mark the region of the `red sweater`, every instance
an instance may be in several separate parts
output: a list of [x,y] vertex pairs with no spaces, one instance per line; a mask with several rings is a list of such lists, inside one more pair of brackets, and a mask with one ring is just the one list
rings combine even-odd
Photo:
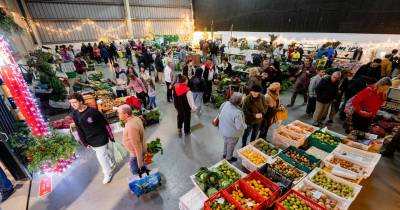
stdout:
[[382,94],[378,94],[376,85],[372,85],[365,88],[360,92],[353,98],[352,103],[354,110],[356,113],[360,114],[361,111],[366,111],[371,113],[373,117],[374,117],[382,105],[385,100],[385,98]]

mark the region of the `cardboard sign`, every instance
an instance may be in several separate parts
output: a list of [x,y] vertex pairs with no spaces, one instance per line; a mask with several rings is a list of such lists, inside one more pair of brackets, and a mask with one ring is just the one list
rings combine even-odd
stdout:
[[40,180],[39,189],[39,196],[43,196],[49,194],[51,191],[52,193],[52,177],[46,177]]

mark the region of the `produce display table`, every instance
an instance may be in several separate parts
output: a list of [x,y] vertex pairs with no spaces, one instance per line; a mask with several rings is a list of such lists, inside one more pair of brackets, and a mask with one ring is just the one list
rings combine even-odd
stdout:
[[[210,176],[201,175],[206,168],[202,167],[196,174],[191,176],[192,181],[204,197],[209,198],[204,204],[204,210],[223,209],[265,209],[272,206],[276,209],[284,210],[295,209],[336,210],[347,210],[362,189],[361,181],[369,177],[379,161],[382,155],[371,152],[344,144],[346,137],[338,133],[331,131],[326,128],[321,129],[296,120],[288,125],[284,125],[274,130],[273,138],[271,142],[261,139],[255,141],[237,151],[238,155],[242,161],[242,166],[252,172],[246,177],[253,177],[254,181],[244,177],[244,173],[226,161],[222,161],[209,168],[212,171],[223,163],[227,164],[232,170],[242,175],[238,179],[232,180],[228,186],[220,187],[218,192],[203,192],[204,186],[203,182],[207,183],[214,181],[214,185],[219,186],[214,178],[210,181]],[[261,197],[266,195],[273,195],[263,187],[272,187],[266,183],[274,183],[279,189],[276,195],[268,198],[268,202]],[[216,170],[215,178],[219,177],[221,173]],[[199,182],[200,177],[205,180]],[[257,176],[251,175],[257,172]]]

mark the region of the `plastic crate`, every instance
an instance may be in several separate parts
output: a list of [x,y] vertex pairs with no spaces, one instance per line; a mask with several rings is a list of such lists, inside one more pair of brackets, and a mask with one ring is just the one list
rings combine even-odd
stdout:
[[[353,202],[360,192],[362,188],[363,187],[355,183],[351,182],[339,177],[329,173],[319,168],[315,168],[306,178],[304,181],[308,183],[313,186],[318,186],[321,190],[322,191],[329,194],[330,196],[341,199],[344,199],[349,202]],[[353,188],[353,192],[354,192],[353,196],[347,198],[345,197],[340,196],[318,185],[311,181],[312,178],[320,171],[321,171],[329,178],[335,181],[343,184]]]
[[333,152],[333,153],[341,155],[341,157],[345,157],[357,164],[362,166],[366,166],[368,167],[365,175],[365,178],[369,177],[381,158],[381,154],[368,152],[348,146],[344,144],[340,144]]
[[[268,162],[268,158],[270,158],[263,153],[259,151],[251,145],[247,145],[247,146],[240,149],[237,152],[238,155],[242,161],[242,165],[247,169],[250,171],[254,171],[260,168]],[[265,158],[265,162],[258,165],[257,165],[251,161],[241,153],[245,150],[247,149],[251,149],[254,152]]]
[[193,188],[185,194],[179,198],[179,210],[199,210],[203,208],[204,204],[204,203],[207,199],[202,193],[200,190],[194,187],[195,188]]
[[93,63],[91,64],[89,64],[88,67],[88,71],[95,71],[95,64]]
[[[287,164],[291,167],[292,167],[292,170],[299,170],[302,174],[302,176],[298,178],[294,178],[286,177],[293,180],[293,183],[294,185],[301,181],[301,180],[307,176],[307,173],[299,169],[293,165],[279,157],[278,155],[276,158],[274,158],[273,162],[271,164],[271,169],[272,167],[272,166],[276,161],[281,160]],[[280,172],[281,171],[275,170],[276,172],[282,174],[280,175],[286,176]]]
[[303,180],[295,186],[294,185],[293,189],[309,199],[315,202],[317,202],[316,201],[306,195],[304,195],[301,193],[303,188],[312,188],[316,190],[322,194],[326,196],[331,200],[335,201],[337,203],[335,207],[339,209],[340,210],[347,210],[349,207],[350,205],[351,204],[344,199],[343,199],[331,196],[326,193],[323,192],[323,189],[322,189],[318,186],[311,185],[310,183],[305,180]]
[[[242,176],[241,177],[241,178],[245,177],[247,174],[243,172],[231,164],[227,161],[226,160],[222,160],[220,161],[214,165],[208,168],[208,169],[215,172],[217,167],[225,162],[227,163],[229,167],[233,169]],[[196,174],[194,174],[190,176],[191,181],[193,182],[194,186],[200,190],[206,198],[208,198],[207,194],[201,190],[201,189],[198,184],[196,180]]]
[[[368,168],[360,165],[356,163],[352,162],[351,158],[335,153],[330,153],[323,161],[324,165],[331,170],[336,169],[334,170],[339,169],[343,170],[341,171],[350,175],[345,178],[349,178],[354,180],[362,178],[366,177],[365,176],[364,174],[365,174]],[[333,159],[333,158],[337,158],[351,162],[359,169],[359,172],[355,172],[351,170],[341,167],[340,164],[334,164],[329,161]],[[354,177],[354,179],[352,178],[350,177]]]
[[204,210],[212,210],[211,205],[212,202],[217,199],[222,198],[224,199],[224,202],[228,202],[232,204],[237,208],[241,208],[240,207],[236,201],[235,202],[231,196],[228,196],[228,193],[224,191],[220,191],[204,202]]
[[295,126],[291,124],[287,124],[289,125],[285,125],[284,127],[289,130],[293,132],[298,134],[307,138],[312,132],[307,131],[299,127]]
[[[296,148],[292,146],[289,147],[277,155],[280,157],[284,160],[292,165],[296,166],[299,169],[303,171],[308,173],[312,171],[314,169],[312,168],[318,167],[320,166],[321,160],[313,156],[308,154],[304,151]],[[302,164],[298,161],[293,159],[286,154],[289,151],[293,151],[305,157],[309,160],[315,165],[313,166],[315,167],[311,168]]]
[[323,142],[319,139],[313,136],[317,133],[322,133],[326,135],[328,135],[336,141],[336,142],[341,143],[342,143],[342,140],[340,138],[329,133],[328,132],[316,131],[308,137],[308,146],[313,146],[325,151],[329,153],[333,151],[337,146],[338,145],[332,145],[325,142]]
[[266,207],[270,207],[273,203],[278,197],[280,193],[280,189],[281,189],[278,185],[270,180],[264,176],[259,172],[257,171],[255,171],[249,174],[244,178],[242,180],[246,182],[247,181],[255,179],[260,181],[264,187],[268,187],[272,192],[272,195],[266,200],[265,205]]
[[69,79],[73,79],[77,77],[77,74],[74,70],[74,72],[65,72],[68,78]]
[[327,152],[317,148],[313,146],[310,147],[310,148],[306,150],[306,154],[307,153],[314,156],[315,157],[322,160],[326,158],[329,154],[328,152],[327,154]]
[[[272,139],[272,143],[283,149],[285,149],[290,146],[294,146],[294,147],[298,148],[303,145],[306,139],[306,138],[285,128],[281,126],[273,131]],[[280,131],[285,132],[289,134],[298,138],[300,139],[298,140],[293,140],[279,134]]]
[[289,191],[279,199],[276,201],[275,206],[275,210],[286,210],[288,209],[284,207],[282,203],[289,195],[293,195],[298,198],[305,202],[307,206],[311,208],[313,210],[325,210],[327,209],[314,202],[305,196],[304,196],[298,192],[292,189],[292,190]]
[[305,123],[298,120],[296,120],[289,124],[290,125],[295,126],[307,131],[311,133],[312,133],[320,129],[321,128]]
[[[249,144],[251,145],[258,151],[262,153],[266,156],[268,157],[268,161],[266,162],[270,163],[274,157],[275,157],[282,151],[281,149],[277,147],[265,140],[261,138],[259,138]],[[260,150],[254,146],[256,144],[261,141],[266,144],[270,146],[271,147],[275,148],[279,151],[274,155],[269,155]]]
[[277,171],[273,169],[270,165],[267,164],[258,170],[261,174],[269,179],[275,183],[280,187],[280,194],[282,195],[290,189],[293,185],[293,179],[290,179],[282,175]]
[[239,180],[232,185],[224,190],[227,194],[227,197],[229,197],[233,199],[237,207],[238,206],[239,206],[238,209],[242,210],[246,209],[245,208],[241,206],[238,202],[234,200],[231,194],[234,190],[239,189],[244,195],[244,197],[249,198],[260,204],[255,208],[252,209],[257,210],[262,210],[266,208],[265,203],[267,200],[256,192],[255,190],[242,180]]

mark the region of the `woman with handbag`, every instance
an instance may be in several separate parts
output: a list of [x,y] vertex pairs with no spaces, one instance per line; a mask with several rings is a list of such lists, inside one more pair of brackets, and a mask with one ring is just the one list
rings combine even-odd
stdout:
[[271,84],[270,84],[267,90],[267,94],[265,95],[265,99],[268,106],[267,112],[264,114],[264,118],[263,122],[261,126],[259,137],[260,138],[266,139],[269,127],[274,123],[277,121],[276,116],[277,112],[282,111],[286,108],[280,105],[279,93],[280,91],[280,83],[276,82],[275,82]]
[[241,93],[235,92],[230,98],[230,100],[226,102],[221,106],[219,116],[213,122],[213,124],[218,122],[219,132],[224,139],[224,143],[223,158],[231,162],[237,161],[237,157],[233,157],[233,153],[236,145],[239,139],[243,134],[246,128],[246,124],[244,120],[244,115],[240,107],[242,103],[242,98],[243,98]]

